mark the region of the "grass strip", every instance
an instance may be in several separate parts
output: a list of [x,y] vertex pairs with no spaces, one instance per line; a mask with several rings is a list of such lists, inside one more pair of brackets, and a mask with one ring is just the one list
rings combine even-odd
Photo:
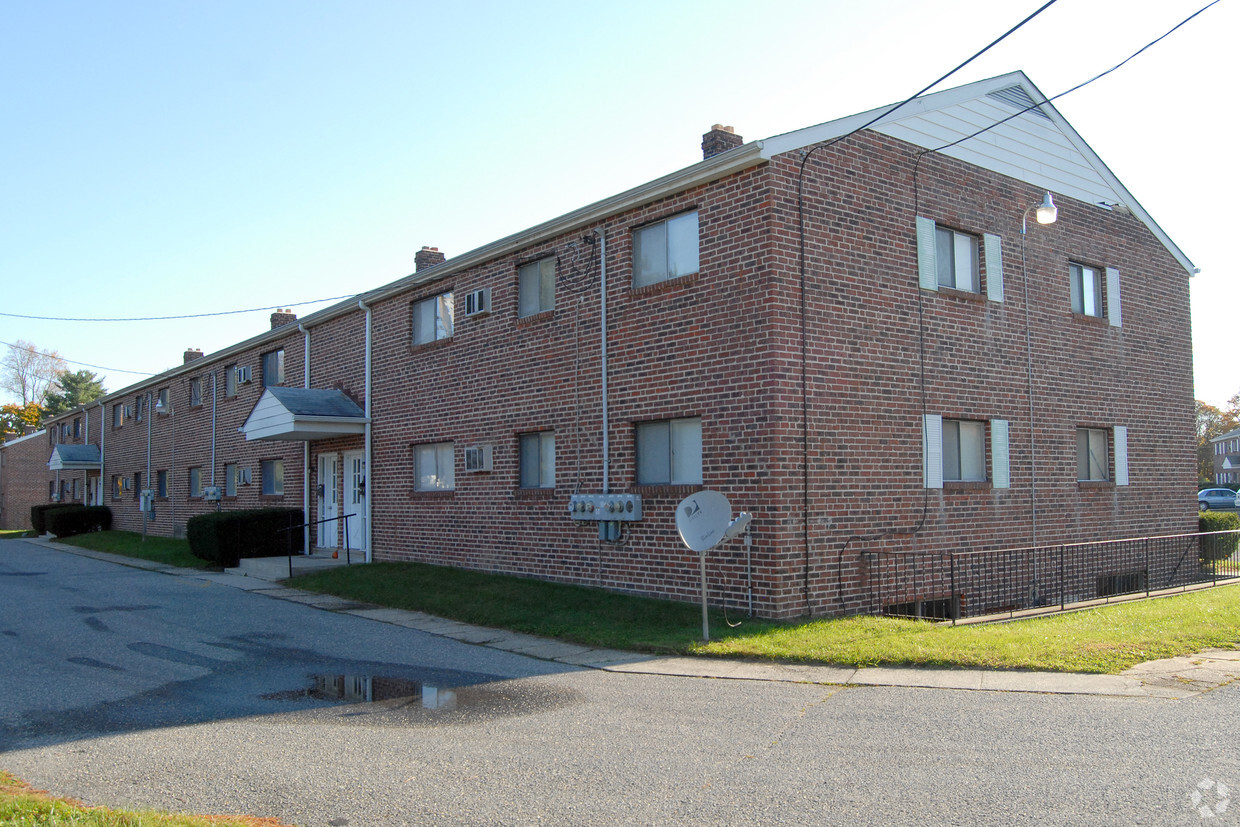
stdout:
[[140,533],[126,531],[102,531],[58,539],[59,543],[151,561],[177,567],[203,569],[218,568],[210,562],[194,556],[190,551],[188,541],[183,539],[155,536],[147,536],[144,541]]
[[206,816],[173,814],[159,811],[116,810],[102,807],[89,807],[71,799],[53,797],[0,769],[0,824],[17,826],[70,825],[77,827],[286,827],[274,818],[261,818],[250,816]]
[[920,621],[867,616],[815,620],[784,624],[732,616],[731,621],[745,620],[733,629],[719,612],[711,612],[711,644],[702,644],[699,606],[628,596],[595,589],[412,563],[381,563],[333,569],[293,579],[289,586],[375,604],[428,613],[473,624],[503,628],[595,646],[664,654],[685,654],[860,667],[882,665],[989,668],[1115,674],[1144,661],[1195,653],[1209,648],[1240,649],[1240,588],[1222,587],[1153,600],[1127,602],[1066,614],[1002,623],[953,627]]

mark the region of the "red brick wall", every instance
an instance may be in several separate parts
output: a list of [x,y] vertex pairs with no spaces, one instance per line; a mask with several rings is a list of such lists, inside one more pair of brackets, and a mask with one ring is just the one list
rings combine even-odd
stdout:
[[[372,456],[369,486],[375,559],[427,561],[689,600],[698,597],[697,561],[675,534],[674,505],[694,487],[635,485],[634,424],[676,417],[701,416],[704,483],[752,514],[752,570],[739,540],[710,552],[711,602],[745,607],[774,618],[874,610],[870,552],[937,553],[1193,531],[1194,460],[1187,275],[1134,217],[1061,197],[1058,224],[1032,227],[1022,256],[1020,218],[1042,191],[941,156],[926,157],[914,182],[914,147],[868,132],[811,157],[806,174],[807,336],[802,340],[796,179],[801,155],[794,153],[457,272],[373,303]],[[234,357],[206,357],[168,383],[177,414],[151,421],[152,470],[172,469],[175,496],[158,506],[149,530],[166,535],[208,504],[187,500],[188,466],[199,465],[210,483],[211,371],[218,375],[217,486],[226,462],[251,467],[255,479],[226,508],[260,505],[259,461],[285,459],[285,505],[301,505],[302,447],[299,443],[247,443],[237,431],[261,394],[260,356],[275,345],[268,341]],[[1011,489],[956,484],[928,492],[922,485],[922,411],[952,418],[1010,421]],[[1005,302],[918,289],[915,222],[918,214],[960,231],[1003,237]],[[568,519],[568,496],[602,489],[598,243],[587,243],[596,227],[607,233],[611,490],[642,493],[644,516],[615,542],[598,541],[595,524]],[[700,273],[655,286],[632,288],[632,229],[692,209],[700,213]],[[310,328],[312,387],[339,387],[364,406],[365,314],[359,309]],[[1127,426],[1131,485],[1076,483],[1075,428]],[[1123,327],[1073,315],[1069,310],[1068,261],[1121,270]],[[518,485],[518,437],[549,428],[556,435],[556,489],[524,492]],[[525,319],[517,318],[517,267],[550,254],[558,257],[555,310]],[[457,301],[455,333],[448,341],[412,346],[412,304],[450,289]],[[455,491],[415,493],[412,451],[418,443],[454,442]],[[146,422],[111,429],[110,406],[104,418],[108,474],[146,471]],[[286,385],[304,384],[304,338],[294,330],[278,338],[286,353]],[[317,457],[363,448],[361,436],[312,444],[310,483],[317,485]],[[255,382],[225,398],[223,366],[254,365]],[[493,471],[465,473],[464,448],[493,445]],[[117,528],[141,529],[134,493],[113,504]],[[463,296],[480,287],[491,288],[491,313],[465,318]],[[204,406],[188,407],[190,377],[203,377]],[[1031,424],[1026,339],[1032,343],[1034,428]]]
[[49,502],[48,491],[49,473],[47,464],[52,449],[46,432],[39,431],[24,437],[12,438],[0,446],[0,528],[10,530],[31,529],[30,506]]

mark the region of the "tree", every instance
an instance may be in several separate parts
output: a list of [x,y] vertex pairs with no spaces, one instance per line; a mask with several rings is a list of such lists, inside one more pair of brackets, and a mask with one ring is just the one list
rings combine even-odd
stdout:
[[20,436],[23,432],[23,426],[28,425],[38,428],[44,412],[41,407],[33,403],[29,403],[23,406],[14,404],[0,405],[0,443],[5,433],[14,432]]
[[91,371],[82,369],[75,372],[63,371],[57,376],[55,388],[47,394],[45,406],[48,415],[53,416],[89,403],[105,395],[107,392],[97,375]]
[[1224,410],[1199,400],[1195,400],[1196,420],[1197,458],[1199,481],[1212,481],[1214,476],[1214,447],[1211,440],[1240,427],[1240,392],[1229,400]]
[[40,351],[34,344],[19,339],[15,345],[8,345],[8,352],[0,363],[0,387],[18,396],[23,407],[30,404],[43,405],[59,374],[68,370],[65,361],[56,351]]

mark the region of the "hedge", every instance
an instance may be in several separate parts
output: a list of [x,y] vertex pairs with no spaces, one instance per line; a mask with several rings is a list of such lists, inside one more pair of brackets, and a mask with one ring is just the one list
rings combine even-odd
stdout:
[[[1219,536],[1203,538],[1201,555],[1202,561],[1211,562],[1228,559],[1240,545],[1240,534],[1230,534]],[[1199,513],[1199,531],[1203,533],[1240,530],[1240,517],[1234,512],[1207,511]]]
[[47,532],[45,516],[47,512],[53,509],[71,508],[76,506],[56,502],[37,504],[30,507],[31,525],[36,534],[41,535]]
[[280,530],[305,523],[302,509],[286,508],[265,508],[239,511],[207,513],[190,518],[187,523],[186,534],[191,553],[200,558],[225,567],[236,567],[242,558],[284,556],[301,551],[302,531]]
[[78,505],[47,510],[44,514],[47,530],[57,537],[68,537],[95,531],[110,530],[112,522],[112,514],[109,508],[104,506],[82,506]]

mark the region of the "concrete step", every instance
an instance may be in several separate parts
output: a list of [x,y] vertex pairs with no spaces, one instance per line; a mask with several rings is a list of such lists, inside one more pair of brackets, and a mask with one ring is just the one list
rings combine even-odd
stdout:
[[[243,558],[237,567],[225,569],[227,573],[257,578],[274,582],[286,579],[290,576],[289,567],[290,557],[267,557],[265,558]],[[296,554],[291,557],[293,574],[297,575],[347,565],[345,552],[341,550],[338,558],[333,558],[331,551],[319,551],[309,555]],[[365,553],[355,550],[350,553],[353,564],[365,563]]]

